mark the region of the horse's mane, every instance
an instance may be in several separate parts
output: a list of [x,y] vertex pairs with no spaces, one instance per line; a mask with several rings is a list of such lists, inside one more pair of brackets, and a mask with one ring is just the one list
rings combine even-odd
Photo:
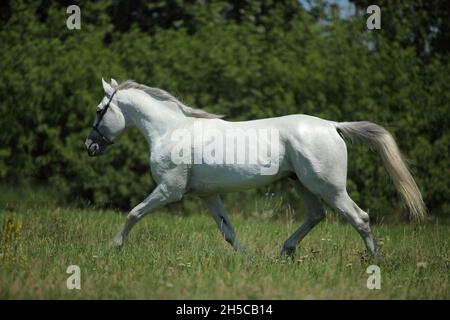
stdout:
[[189,107],[184,104],[179,100],[169,93],[161,89],[149,87],[145,85],[136,82],[132,80],[126,80],[115,87],[116,90],[136,89],[140,90],[146,93],[152,97],[161,101],[168,101],[176,104],[185,115],[190,117],[201,118],[207,118],[211,119],[216,118],[222,118],[223,115],[212,114],[202,110]]

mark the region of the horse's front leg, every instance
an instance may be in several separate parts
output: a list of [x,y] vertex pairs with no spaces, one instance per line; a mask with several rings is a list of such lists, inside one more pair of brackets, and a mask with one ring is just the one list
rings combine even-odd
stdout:
[[177,189],[168,187],[166,184],[163,183],[158,185],[148,197],[142,202],[130,211],[128,215],[125,223],[121,231],[117,235],[114,240],[114,241],[118,246],[122,246],[125,239],[130,231],[133,227],[141,218],[147,214],[151,213],[160,208],[170,203],[175,202],[181,200],[183,194],[182,190]]
[[207,207],[209,212],[214,219],[219,229],[224,237],[226,241],[232,245],[234,249],[245,256],[247,255],[242,248],[239,243],[237,239],[226,210],[223,205],[223,203],[219,195],[212,195],[203,199]]

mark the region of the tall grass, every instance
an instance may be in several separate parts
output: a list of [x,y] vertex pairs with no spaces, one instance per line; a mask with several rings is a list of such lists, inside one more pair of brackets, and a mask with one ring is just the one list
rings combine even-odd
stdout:
[[[112,239],[123,223],[124,215],[114,211],[62,208],[52,203],[52,195],[46,200],[38,199],[34,202],[17,196],[9,195],[9,205],[3,199],[0,211],[0,299],[169,299],[413,299],[450,299],[449,273],[450,269],[449,223],[436,220],[419,227],[402,224],[380,224],[374,227],[375,235],[380,242],[387,261],[381,264],[381,290],[369,290],[366,286],[368,265],[378,263],[369,257],[358,234],[348,225],[331,215],[305,238],[298,250],[295,261],[284,261],[277,258],[283,242],[298,225],[289,212],[277,219],[248,217],[231,213],[238,238],[253,256],[253,260],[248,261],[237,255],[221,237],[212,219],[203,211],[188,216],[170,215],[160,212],[145,218],[136,226],[122,249],[112,246]],[[67,275],[66,270],[69,265],[78,265],[81,270],[81,290],[69,290],[66,286]],[[258,211],[265,207],[255,204]]]

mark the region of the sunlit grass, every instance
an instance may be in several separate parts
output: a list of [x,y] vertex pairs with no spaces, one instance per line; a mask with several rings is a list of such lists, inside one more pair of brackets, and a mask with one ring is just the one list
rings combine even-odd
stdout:
[[[0,214],[0,222],[2,226],[0,266],[0,299],[26,298],[31,299],[61,298],[70,299],[112,298],[141,299],[316,299],[450,299],[449,279],[450,263],[449,237],[450,226],[436,221],[420,227],[405,225],[380,225],[373,227],[377,238],[381,240],[386,262],[381,264],[382,284],[381,290],[368,290],[366,268],[375,262],[367,255],[361,239],[354,230],[331,216],[308,235],[299,247],[295,261],[282,261],[277,258],[283,242],[298,224],[291,220],[277,221],[232,216],[237,234],[241,242],[254,257],[250,262],[237,255],[221,237],[212,220],[206,213],[185,217],[159,213],[145,218],[136,226],[122,250],[112,246],[112,239],[123,223],[124,216],[116,212],[73,209],[56,209],[51,207],[44,209],[3,210]],[[72,264],[80,266],[82,290],[68,290],[66,286],[67,267]]]

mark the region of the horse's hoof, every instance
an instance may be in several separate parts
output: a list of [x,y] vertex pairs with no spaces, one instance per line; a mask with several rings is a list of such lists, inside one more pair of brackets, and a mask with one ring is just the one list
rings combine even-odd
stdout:
[[282,251],[280,253],[280,258],[284,260],[289,259],[294,259],[295,257],[295,251],[296,251],[295,247],[283,247]]
[[250,254],[246,252],[242,253],[241,254],[241,255],[244,259],[246,262],[250,262],[254,261],[254,257]]
[[236,248],[236,252],[246,261],[249,262],[253,261],[254,257],[245,249],[244,249],[240,246]]
[[114,238],[114,240],[113,240],[115,245],[117,246],[115,247],[121,248],[123,245],[123,237],[121,236],[116,236],[118,237]]
[[385,262],[385,259],[383,255],[381,254],[377,254],[375,257],[378,262],[381,263]]

